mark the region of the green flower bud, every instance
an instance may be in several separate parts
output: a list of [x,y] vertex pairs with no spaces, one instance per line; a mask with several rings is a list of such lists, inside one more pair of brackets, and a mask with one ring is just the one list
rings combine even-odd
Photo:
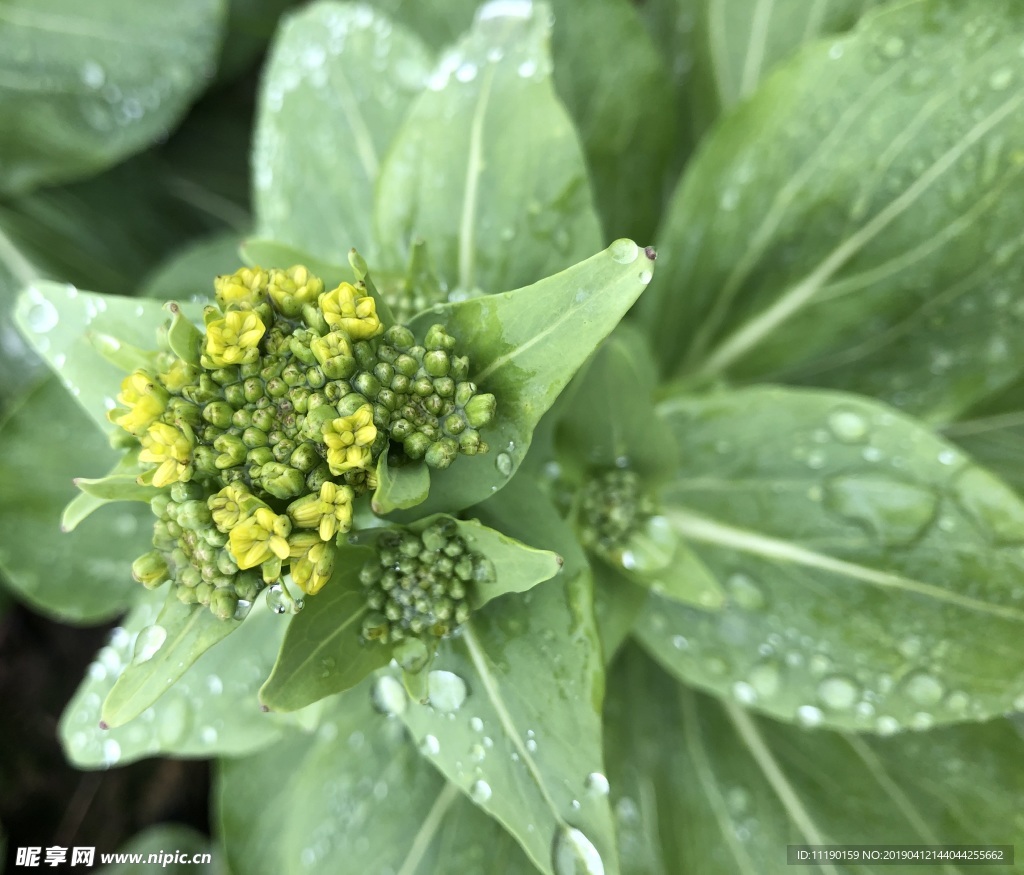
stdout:
[[214,615],[221,619],[229,619],[233,618],[237,609],[239,598],[235,593],[228,590],[218,588],[212,593],[209,604],[209,608]]
[[458,445],[456,441],[449,437],[445,437],[438,441],[432,444],[425,454],[424,459],[428,466],[438,469],[443,469],[449,467],[455,459],[458,454]]
[[214,441],[214,448],[220,453],[215,462],[217,468],[221,469],[233,467],[240,464],[246,459],[247,447],[237,435],[229,434],[223,434]]
[[264,396],[264,385],[263,380],[258,377],[251,377],[242,382],[245,401],[250,404],[254,403]]
[[411,378],[417,374],[420,366],[417,359],[407,354],[402,354],[397,357],[394,363],[394,367],[396,371],[404,376]]
[[443,425],[444,430],[447,434],[456,436],[462,433],[466,427],[466,421],[461,415],[455,414],[451,414],[445,418]]
[[243,407],[247,402],[246,394],[243,383],[239,382],[228,386],[224,388],[224,396],[226,400],[233,408],[237,410]]
[[194,483],[183,483],[179,482],[172,485],[170,491],[170,500],[178,504],[182,503],[186,501],[198,499],[203,497],[203,491],[202,487]]
[[392,421],[388,427],[390,435],[394,440],[403,441],[414,432],[414,426],[406,419],[398,419]]
[[403,447],[406,454],[409,458],[416,460],[424,458],[425,455],[432,443],[430,439],[418,432],[411,435],[403,441]]
[[350,393],[342,398],[337,407],[337,414],[342,417],[351,416],[368,404],[368,398],[358,393]]
[[288,458],[288,464],[304,474],[307,474],[323,461],[312,442],[304,441],[298,445]]
[[397,372],[392,379],[390,385],[390,389],[397,394],[401,395],[408,394],[410,387],[410,381],[408,377]]
[[275,399],[283,397],[287,394],[289,387],[287,383],[280,377],[275,377],[267,381],[265,388],[266,394],[270,397]]
[[425,348],[432,351],[439,350],[450,351],[454,349],[456,341],[453,337],[446,332],[443,325],[435,324],[428,329],[424,342]]
[[218,400],[208,404],[203,408],[202,415],[204,420],[221,429],[226,429],[231,425],[234,412],[233,408],[227,402]]
[[[320,366],[315,366],[307,369],[305,376],[306,385],[312,389],[318,389],[323,388],[326,384],[328,377]],[[338,371],[344,376],[349,376],[342,371]],[[338,379],[342,377],[334,377],[334,379]],[[297,403],[295,409],[299,409]]]
[[268,445],[268,438],[266,433],[258,428],[250,426],[242,432],[241,439],[245,446],[251,449],[262,446]]
[[318,336],[305,329],[300,329],[295,331],[289,340],[288,349],[294,357],[307,366],[316,364],[317,360],[311,348],[311,342]]
[[206,500],[196,499],[184,502],[179,510],[178,523],[184,528],[195,530],[200,530],[210,525],[213,521]]
[[132,563],[132,576],[149,589],[156,589],[169,579],[169,571],[167,563],[163,555],[155,550],[141,556]]
[[463,356],[456,356],[451,358],[451,369],[450,376],[457,382],[467,380],[469,375],[469,361],[467,357]]
[[424,370],[430,375],[436,377],[443,377],[447,376],[450,370],[451,363],[448,354],[442,350],[433,350],[425,354],[423,361]]
[[455,394],[456,388],[456,382],[450,377],[441,377],[433,379],[433,388],[435,393],[442,398],[450,398]]
[[273,430],[276,422],[276,418],[272,409],[268,407],[263,407],[253,411],[251,419],[253,427],[268,433]]
[[377,402],[388,411],[393,411],[398,407],[399,399],[396,393],[390,389],[381,389],[377,394]]
[[417,396],[421,398],[428,397],[434,393],[433,381],[426,377],[418,377],[410,386],[412,392]]
[[399,350],[406,350],[415,343],[415,339],[411,331],[406,327],[402,325],[393,325],[383,335],[383,341]]
[[372,371],[373,367],[377,364],[377,358],[375,349],[370,343],[361,340],[353,344],[353,351],[360,369],[367,371]]
[[177,599],[183,604],[188,605],[197,604],[199,600],[198,597],[197,590],[193,588],[183,587],[177,587],[174,591]]
[[395,374],[395,370],[393,366],[383,362],[378,362],[373,369],[373,375],[378,380],[381,385],[389,385]]
[[271,447],[257,447],[250,450],[247,454],[246,461],[249,465],[258,466],[262,466],[276,461]]
[[459,436],[459,447],[461,452],[466,455],[474,455],[483,451],[484,444],[482,443],[478,432],[474,429],[468,429]]
[[306,485],[308,490],[315,493],[319,491],[323,484],[331,480],[332,475],[328,464],[323,462],[313,469],[306,477]]
[[481,428],[489,424],[493,419],[496,409],[496,399],[493,394],[487,393],[474,396],[465,406],[466,417],[469,425],[475,428]]
[[260,479],[262,487],[270,494],[281,499],[291,499],[303,493],[305,486],[305,478],[301,472],[284,464],[273,462],[263,466]]

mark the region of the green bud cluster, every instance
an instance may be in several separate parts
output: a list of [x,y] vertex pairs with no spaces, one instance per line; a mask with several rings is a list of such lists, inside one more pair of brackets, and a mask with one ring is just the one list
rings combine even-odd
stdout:
[[180,601],[186,604],[205,604],[217,616],[226,619],[243,612],[263,587],[263,582],[255,571],[241,571],[227,547],[228,536],[219,531],[214,524],[202,488],[196,484],[176,483],[164,494],[153,500],[151,506],[156,517],[152,542],[155,549],[133,562],[133,576],[149,588],[155,588],[170,580]]
[[360,577],[370,611],[363,623],[362,634],[366,641],[399,642],[409,638],[442,638],[469,618],[468,590],[476,583],[486,583],[495,580],[494,565],[486,556],[469,550],[452,521],[442,521],[431,525],[419,534],[407,531],[390,531],[382,535],[377,545],[377,556],[362,567]]
[[656,513],[656,505],[644,490],[639,475],[629,469],[612,469],[593,476],[583,485],[578,498],[578,524],[581,543],[587,548],[606,555],[611,555],[625,548],[631,536],[640,530],[648,519]]

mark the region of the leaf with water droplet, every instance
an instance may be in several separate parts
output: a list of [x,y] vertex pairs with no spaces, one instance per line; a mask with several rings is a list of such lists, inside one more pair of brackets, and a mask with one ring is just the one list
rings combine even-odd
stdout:
[[[653,595],[634,629],[645,648],[678,677],[727,697],[743,683],[744,703],[782,719],[853,730],[920,728],[1007,713],[1024,682],[1024,671],[1000,655],[1019,638],[1024,619],[1024,551],[1024,504],[1011,490],[917,422],[877,402],[829,392],[764,387],[702,396],[674,395],[658,408],[680,444],[680,468],[661,493],[663,513],[715,576],[726,581],[727,604],[719,613],[707,613]],[[862,421],[864,434],[852,443],[831,429],[837,408]],[[751,684],[751,676],[767,658],[779,668],[771,688]],[[946,702],[954,688],[969,696],[970,708]],[[913,681],[924,670],[931,682]],[[729,453],[717,451],[727,438]],[[684,635],[686,648],[674,645]]]
[[385,263],[395,267],[406,263],[414,238],[428,241],[441,279],[452,290],[496,292],[517,288],[569,267],[601,247],[601,235],[591,198],[585,163],[574,126],[555,94],[550,75],[549,15],[532,6],[526,18],[504,16],[478,19],[466,37],[444,53],[426,80],[427,88],[412,105],[382,166],[375,204],[374,225]]
[[[468,695],[454,716],[413,702],[401,717],[420,744],[430,735],[438,741],[426,753],[448,779],[470,794],[476,781],[485,780],[492,794],[476,802],[507,827],[542,872],[553,873],[551,838],[558,829],[577,828],[595,845],[608,873],[617,872],[617,858],[611,836],[611,819],[606,796],[586,794],[586,775],[602,771],[600,732],[602,653],[594,625],[591,576],[576,546],[561,575],[524,593],[503,598],[474,613],[459,635],[442,641],[432,668],[459,676],[467,686]],[[516,537],[553,550],[563,544],[565,524],[542,502],[532,504],[530,514],[520,513],[520,503],[504,497],[506,490],[475,509],[482,521]],[[482,758],[470,759],[484,727],[489,741]]]
[[425,463],[411,463],[396,468],[389,463],[388,453],[381,453],[377,466],[377,487],[373,494],[372,505],[375,514],[386,514],[394,510],[411,508],[423,502],[428,495],[430,484],[430,470]]
[[225,6],[217,0],[186,0],[172,8],[160,4],[127,8],[116,0],[95,0],[86,9],[66,0],[50,0],[44,3],[10,5],[0,23],[0,78],[6,83],[0,94],[0,150],[5,157],[0,189],[4,195],[22,194],[40,185],[83,178],[115,164],[165,136],[177,124],[214,69],[220,47]]
[[[359,575],[362,566],[375,555],[368,547],[346,545],[338,548],[332,577],[317,595],[309,597],[303,611],[292,618],[272,673],[259,692],[260,701],[275,711],[294,711],[330,695],[352,688],[372,672],[391,661],[392,647],[378,642],[362,642],[362,622],[369,609]],[[324,672],[322,661],[326,658],[332,659],[334,668]]]
[[166,600],[156,622],[165,632],[165,642],[148,660],[127,665],[103,702],[101,719],[111,727],[118,727],[135,718],[165,694],[170,688],[201,655],[237,629],[241,623],[235,620],[223,620],[214,616],[204,605],[183,605],[173,591],[166,594]]
[[[495,421],[481,433],[492,449],[491,453],[459,458],[449,469],[432,471],[430,496],[416,508],[417,515],[439,511],[451,512],[489,497],[492,492],[505,486],[527,453],[537,424],[575,373],[613,328],[645,288],[636,277],[636,264],[620,264],[613,256],[614,246],[560,273],[522,289],[435,307],[414,318],[412,328],[424,333],[431,324],[442,321],[457,340],[459,352],[468,356],[474,368],[470,375],[483,392],[492,392],[498,400]],[[638,250],[637,261],[650,262],[654,255]],[[498,453],[506,453],[511,463],[495,463]]]
[[[1011,219],[1024,191],[1018,144],[1024,131],[1024,82],[1003,72],[1020,66],[1021,9],[1011,4],[914,3],[884,4],[861,19],[855,30],[831,43],[812,44],[784,63],[711,131],[674,194],[659,239],[664,279],[640,306],[664,369],[696,384],[724,376],[735,382],[764,380],[825,386],[876,396],[936,423],[945,421],[1019,377],[1024,347],[1019,314],[1006,290],[1021,285],[1021,242]],[[773,33],[754,24],[762,14],[796,36],[790,2],[761,5],[753,18],[741,2],[720,3],[707,22],[723,40],[757,33],[745,72],[760,72],[761,51]],[[980,50],[962,37],[963,25],[978,21],[994,38]],[[722,191],[743,184],[734,210],[710,209]],[[734,6],[735,28],[727,28],[721,16]],[[715,72],[723,63],[715,42]]]
[[[0,527],[4,534],[0,549],[0,570],[12,591],[39,611],[66,621],[95,623],[126,611],[140,589],[130,576],[130,563],[149,548],[153,520],[149,509],[139,504],[99,507],[99,500],[78,503],[69,521],[79,527],[73,532],[61,533],[62,510],[75,493],[72,478],[87,473],[100,474],[112,466],[118,455],[53,377],[26,396],[0,425]],[[31,488],[26,482],[26,472],[32,472]]]
[[[15,323],[39,354],[43,357],[97,426],[107,434],[121,431],[106,418],[125,374],[97,350],[89,337],[97,332],[144,350],[156,348],[158,332],[169,319],[160,302],[128,297],[103,295],[77,290],[72,286],[40,280],[22,292],[15,306]],[[43,325],[33,318],[34,309],[44,305],[52,308],[55,318]],[[183,313],[196,320],[201,319],[201,307],[195,304],[182,305]]]
[[[222,762],[215,794],[216,816],[231,870],[256,875],[274,875],[301,866],[314,871],[419,873],[432,872],[472,873],[492,870],[507,875],[527,875],[536,872],[508,834],[470,801],[471,787],[449,785],[421,756],[397,723],[372,709],[369,679],[327,705],[320,729],[312,735],[292,735],[251,757],[232,757]],[[477,798],[488,795],[479,779],[471,786]]]
[[[1001,719],[891,737],[803,729],[752,715],[734,704],[722,702],[676,683],[634,647],[622,655],[610,676],[606,724],[609,777],[622,859],[631,861],[630,873],[760,872],[785,843],[903,843],[911,835],[919,843],[1017,843],[1024,834],[1024,820],[1014,816],[1024,784],[1019,762],[1020,741],[1009,721]],[[692,831],[684,842],[676,831],[659,829],[658,824],[686,822]]]

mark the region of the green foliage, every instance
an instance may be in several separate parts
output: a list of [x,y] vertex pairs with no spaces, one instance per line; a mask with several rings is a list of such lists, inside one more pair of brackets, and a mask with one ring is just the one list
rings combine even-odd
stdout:
[[[154,755],[217,758],[214,841],[231,871],[612,875],[780,872],[787,843],[1010,844],[1021,838],[1024,581],[1024,371],[1021,233],[1024,12],[1013,0],[686,0],[313,2],[192,0],[174,14],[112,0],[81,9],[19,0],[0,15],[0,153],[0,553],[0,570],[13,597],[68,623],[123,617],[87,671],[58,728],[66,756],[81,769],[107,768]],[[206,847],[172,826],[139,836],[138,847]],[[846,863],[822,861],[808,871],[852,872]],[[252,217],[243,160],[251,142]],[[211,81],[177,133],[161,142]]]

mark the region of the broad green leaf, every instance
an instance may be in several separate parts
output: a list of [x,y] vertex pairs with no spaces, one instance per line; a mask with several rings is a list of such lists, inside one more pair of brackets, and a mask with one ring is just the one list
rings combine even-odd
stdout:
[[[599,715],[603,690],[601,649],[593,618],[592,583],[588,569],[571,562],[562,575],[525,593],[497,601],[472,616],[459,634],[443,641],[432,665],[430,705],[409,704],[402,715],[425,755],[452,781],[509,830],[541,871],[552,873],[552,844],[570,828],[579,830],[603,860],[606,874],[618,871],[607,798],[587,793],[588,775],[602,772]],[[517,502],[497,498],[475,509],[484,522],[519,539],[546,548],[557,548],[561,541],[557,516],[553,526],[541,503],[528,515],[519,514]]]
[[1011,293],[1024,277],[1014,210],[1024,192],[1024,160],[1017,144],[1024,132],[1024,78],[1019,73],[1019,47],[1024,36],[1024,7],[1002,0],[975,6],[950,0],[916,0],[886,6],[865,16],[851,34],[809,46],[784,65],[712,132],[680,184],[659,239],[665,263],[659,285],[642,308],[665,370],[693,382],[725,376],[738,380],[770,379],[847,389],[874,395],[934,422],[946,421],[1021,374],[1021,309]]
[[30,394],[0,426],[0,569],[14,593],[36,609],[67,622],[97,622],[124,611],[140,588],[131,578],[130,563],[148,549],[152,530],[152,516],[149,509],[136,504],[101,509],[72,533],[61,532],[62,509],[75,495],[74,476],[108,471],[117,455],[57,382],[51,378]]
[[436,322],[442,322],[457,340],[457,351],[471,359],[471,377],[483,392],[492,392],[498,401],[495,421],[482,432],[491,452],[471,457],[459,457],[449,469],[432,472],[430,496],[420,508],[422,512],[453,511],[484,499],[507,483],[526,455],[536,425],[574,374],[602,340],[612,330],[652,278],[654,250],[641,250],[630,240],[619,240],[602,252],[569,269],[523,289],[440,306],[422,313],[412,323],[417,334]]
[[443,55],[420,97],[412,105],[383,164],[375,202],[374,225],[386,267],[406,264],[413,241],[421,237],[429,243],[441,280],[457,295],[500,292],[530,283],[580,261],[600,246],[601,236],[592,203],[583,155],[573,125],[553,92],[548,46],[550,24],[547,6],[493,4],[482,8],[469,34]]
[[[400,875],[428,875],[445,872],[479,875],[526,875],[535,871],[512,840],[424,762],[403,732],[400,722],[372,711],[369,681],[337,698],[316,734],[305,736],[296,734],[253,756],[221,761],[214,795],[220,836],[232,871],[260,875],[306,870],[321,872],[391,872]],[[394,692],[404,696],[400,684]]]
[[670,73],[643,26],[636,5],[625,0],[593,0],[584,4],[574,0],[551,0],[555,16],[552,38],[555,87],[577,126],[590,171],[594,197],[599,208],[606,241],[621,236],[652,238],[668,187],[678,173],[673,154],[676,144],[677,124]]
[[355,246],[372,262],[377,261],[371,222],[376,186],[384,157],[415,94],[422,88],[430,66],[428,54],[415,36],[364,5],[318,2],[291,16],[279,31],[264,78],[253,155],[253,171],[258,234],[305,249],[328,262]]
[[681,446],[681,467],[661,493],[665,516],[724,584],[730,603],[719,613],[704,613],[653,596],[635,629],[642,643],[663,665],[685,681],[790,721],[883,733],[995,716],[1024,705],[1024,671],[1014,657],[1024,621],[1024,504],[1007,486],[916,422],[876,402],[842,394],[790,389],[758,388],[701,397],[677,396],[660,407]]
[[[206,854],[209,859],[203,869],[212,875],[227,875],[227,871],[219,857],[218,849],[212,845],[209,838],[194,829],[177,824],[161,824],[150,827],[135,835],[119,848],[119,854],[137,855],[142,862],[113,863],[96,870],[97,875],[183,875],[194,872],[197,855]],[[179,863],[170,862],[180,853],[185,858]]]
[[432,49],[439,50],[454,42],[472,23],[475,11],[483,4],[478,0],[443,0],[427,4],[416,0],[372,0],[371,5],[383,12],[395,21],[417,32]]
[[183,605],[172,591],[166,594],[164,603],[155,621],[146,631],[142,642],[136,642],[132,660],[124,668],[102,704],[101,718],[109,727],[118,727],[137,717],[161,698],[201,655],[222,640],[241,625],[241,621],[219,619],[204,605]]
[[316,709],[289,716],[261,712],[257,697],[258,686],[269,673],[288,623],[283,617],[271,613],[260,599],[235,635],[199,657],[164,695],[125,725],[104,730],[99,727],[101,703],[137,653],[143,656],[154,643],[150,630],[156,622],[162,603],[162,592],[147,592],[99,651],[61,719],[59,736],[67,757],[77,768],[99,768],[164,754],[190,757],[239,756],[264,748],[317,717]]
[[186,0],[173,6],[122,0],[97,0],[85,5],[66,0],[8,0],[0,10],[0,149],[0,191],[14,195],[42,184],[83,177],[113,164],[162,137],[175,125],[214,69],[223,26],[224,4],[219,0]]
[[386,514],[394,510],[411,508],[423,502],[427,496],[430,484],[430,470],[425,464],[411,464],[393,468],[388,461],[388,453],[384,452],[379,457],[376,472],[378,484],[372,499],[372,510],[378,514]]
[[333,576],[318,594],[306,598],[303,610],[292,619],[271,675],[259,691],[259,700],[274,711],[292,711],[336,693],[352,688],[373,671],[391,660],[391,647],[376,643],[364,644],[361,637],[363,620],[369,609],[365,601],[364,588],[359,579],[359,573],[364,563],[374,555],[367,547],[345,545],[337,550]]
[[[609,768],[625,874],[638,875],[721,872],[755,875],[786,872],[787,844],[904,844],[937,845],[1019,844],[1024,824],[1018,800],[1024,792],[1024,769],[1021,765],[1022,741],[1006,719],[880,739],[862,735],[805,730],[750,715],[737,705],[701,695],[671,681],[638,654],[631,651],[610,676],[606,725]],[[796,868],[813,875],[844,875],[870,871],[906,873],[929,871],[955,875],[969,869],[954,862],[921,866],[809,865]]]
[[234,232],[224,233],[190,244],[162,263],[145,280],[140,290],[140,296],[166,300],[207,303],[213,299],[214,278],[219,275],[233,272],[241,265],[240,252],[242,236]]
[[694,52],[693,67],[688,83],[689,108],[699,132],[705,132],[719,115],[756,92],[757,87],[779,62],[784,61],[805,43],[825,35],[839,33],[850,29],[864,12],[880,4],[882,0],[760,0],[752,4],[747,0],[699,0],[692,4],[695,12],[694,34],[690,37]]
[[[28,287],[19,298],[15,311],[16,324],[38,353],[43,356],[74,398],[104,432],[119,433],[119,429],[107,420],[106,413],[116,405],[114,401],[125,373],[112,364],[97,350],[93,338],[100,334],[143,350],[156,349],[158,331],[170,319],[161,302],[104,295],[81,291],[73,286],[44,281],[39,281]],[[185,313],[201,324],[201,307],[196,304],[182,304]]]

